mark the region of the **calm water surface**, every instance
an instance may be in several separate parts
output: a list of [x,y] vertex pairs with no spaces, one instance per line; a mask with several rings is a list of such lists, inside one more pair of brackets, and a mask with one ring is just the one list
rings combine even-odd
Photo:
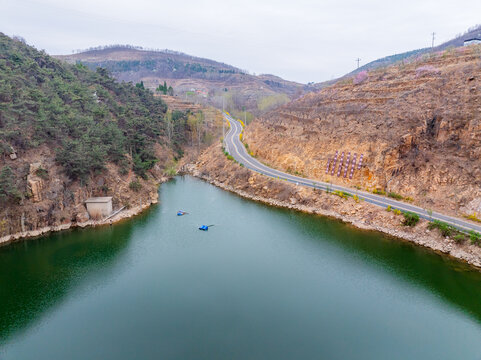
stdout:
[[[410,244],[369,232],[362,232],[332,220],[268,207],[243,199],[187,176],[161,186],[161,202],[143,215],[122,224],[96,229],[75,230],[0,248],[0,359],[328,359],[481,359],[481,274],[459,263]],[[207,233],[197,230],[199,224],[215,224]],[[189,211],[189,216],[176,217],[178,209]]]

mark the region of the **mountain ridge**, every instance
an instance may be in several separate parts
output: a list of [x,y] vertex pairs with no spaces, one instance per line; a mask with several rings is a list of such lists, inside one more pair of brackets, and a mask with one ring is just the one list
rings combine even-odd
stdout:
[[113,45],[111,46],[94,48],[90,50],[70,55],[54,55],[58,59],[71,63],[81,62],[90,68],[105,67],[118,81],[137,82],[142,81],[146,87],[154,90],[165,81],[168,85],[173,87],[175,94],[182,97],[189,98],[194,102],[208,103],[218,108],[224,108],[234,113],[245,108],[253,114],[259,114],[276,106],[298,97],[313,89],[308,85],[286,80],[278,76],[270,74],[255,75],[234,66],[208,59],[194,56],[179,52],[162,50],[150,50],[128,45],[121,46]]

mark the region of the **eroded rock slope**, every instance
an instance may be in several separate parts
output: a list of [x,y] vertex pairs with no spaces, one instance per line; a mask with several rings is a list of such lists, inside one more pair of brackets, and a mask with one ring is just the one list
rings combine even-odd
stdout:
[[[268,114],[247,127],[244,137],[250,149],[259,159],[280,169],[313,178],[349,186],[397,193],[424,207],[460,215],[481,212],[479,206],[481,194],[481,46],[471,46],[446,51],[425,56],[410,63],[400,63],[391,67],[363,73],[315,93],[311,93]],[[356,165],[350,180],[353,155],[356,154]],[[339,177],[338,172],[341,155],[344,151],[343,165]],[[350,163],[344,178],[346,160],[350,151]],[[335,171],[331,176],[336,150],[338,154]],[[361,153],[363,157],[362,167],[358,169]],[[328,160],[331,164],[326,174]]]

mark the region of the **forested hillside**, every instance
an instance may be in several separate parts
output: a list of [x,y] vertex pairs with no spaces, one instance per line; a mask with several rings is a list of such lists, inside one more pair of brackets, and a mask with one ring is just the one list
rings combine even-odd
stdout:
[[71,65],[57,60],[17,39],[12,39],[0,33],[0,236],[22,230],[29,230],[48,225],[58,225],[66,221],[86,220],[84,201],[89,196],[109,195],[114,197],[114,206],[129,206],[136,198],[156,196],[156,185],[169,163],[182,154],[182,147],[187,140],[192,138],[192,131],[202,132],[201,124],[188,122],[190,118],[203,118],[186,112],[167,112],[167,105],[141,84],[119,83],[102,68],[92,71],[80,64]]
[[233,113],[245,109],[254,114],[260,114],[300,96],[305,92],[310,90],[310,86],[290,81],[271,75],[255,75],[230,65],[173,51],[163,50],[148,50],[128,45],[114,45],[94,48],[71,55],[59,55],[55,57],[73,64],[80,62],[94,70],[99,66],[108,69],[117,80],[122,81],[143,82],[145,86],[153,90],[166,83],[173,88],[171,93],[195,103],[209,104],[219,108],[224,108]]
[[94,72],[79,64],[73,66],[62,63],[41,52],[1,34],[0,41],[0,115],[1,147],[4,154],[24,151],[46,143],[55,147],[57,160],[72,179],[85,178],[89,173],[103,169],[108,160],[127,166],[124,154],[129,153],[132,157],[134,169],[140,174],[151,167],[155,161],[152,144],[157,141],[164,130],[164,117],[167,106],[159,99],[154,98],[150,91],[124,83],[116,83],[103,68]]

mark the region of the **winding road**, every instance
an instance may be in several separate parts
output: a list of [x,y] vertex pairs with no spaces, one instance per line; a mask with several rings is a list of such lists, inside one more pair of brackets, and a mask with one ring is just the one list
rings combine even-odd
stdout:
[[287,181],[295,184],[323,190],[340,191],[358,196],[368,202],[381,207],[386,208],[390,206],[399,210],[412,212],[417,214],[422,218],[429,220],[439,220],[449,224],[463,231],[469,231],[473,230],[481,233],[481,226],[458,218],[427,210],[413,205],[382,196],[342,186],[296,176],[268,167],[249,155],[239,136],[242,132],[243,128],[240,122],[236,120],[226,113],[224,113],[224,118],[230,123],[230,128],[225,136],[224,145],[226,151],[237,161],[247,168],[251,170],[267,176]]

